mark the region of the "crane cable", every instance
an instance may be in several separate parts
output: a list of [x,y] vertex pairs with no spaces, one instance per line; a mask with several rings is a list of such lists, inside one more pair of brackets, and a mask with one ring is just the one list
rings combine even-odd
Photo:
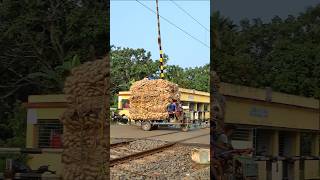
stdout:
[[160,27],[160,22],[159,9],[158,0],[156,0],[156,7],[157,17],[158,33],[158,41],[160,56],[160,60],[159,58],[160,64],[160,78],[163,79],[164,79],[164,67],[163,56],[163,52],[161,44],[161,40]]

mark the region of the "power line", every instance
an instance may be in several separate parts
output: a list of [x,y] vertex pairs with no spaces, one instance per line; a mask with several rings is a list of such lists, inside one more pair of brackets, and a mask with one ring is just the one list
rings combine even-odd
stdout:
[[[198,39],[189,33],[173,23],[171,21],[164,17],[160,15],[159,16],[173,26],[177,28],[181,31],[183,32],[193,39],[197,41],[203,45],[209,48],[210,48],[207,44]],[[144,7],[146,8],[155,14],[157,13],[152,9],[147,6],[139,1],[140,0],[135,0]]]
[[195,21],[207,31],[210,32],[208,28],[203,25],[189,13],[174,1],[172,0],[170,0],[172,3],[185,13],[191,18]]

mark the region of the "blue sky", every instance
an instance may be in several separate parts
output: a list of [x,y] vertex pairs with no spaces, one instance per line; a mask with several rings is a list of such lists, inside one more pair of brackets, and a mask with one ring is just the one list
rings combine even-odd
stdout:
[[[143,48],[151,52],[153,59],[159,59],[159,49],[157,41],[157,22],[156,15],[144,7],[134,0],[127,1],[119,0],[111,0],[110,7],[110,26],[111,44],[117,46],[135,48]],[[170,59],[168,64],[178,65],[182,67],[192,67],[201,66],[210,62],[210,49],[185,34],[181,31],[164,20],[160,19],[162,46],[164,53],[168,55]],[[210,33],[177,7],[170,1],[163,1],[159,0],[159,9],[160,15],[168,19],[173,23],[181,28],[196,38],[209,46],[210,42]],[[175,0],[176,3],[190,14],[209,30],[210,28],[210,1],[187,1]],[[155,11],[156,9],[156,5],[155,0],[150,1],[142,0],[141,2]]]

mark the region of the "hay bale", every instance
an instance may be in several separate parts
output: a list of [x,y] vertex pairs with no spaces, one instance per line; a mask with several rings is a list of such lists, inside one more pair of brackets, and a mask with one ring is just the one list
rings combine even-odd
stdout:
[[[62,115],[60,119],[64,126],[63,142],[64,150],[62,154],[62,163],[64,164],[63,179],[67,180],[76,179],[106,179],[109,177],[108,172],[109,167],[107,163],[109,158],[109,153],[108,149],[109,143],[108,131],[106,115],[108,110],[107,104],[109,104],[105,98],[109,95],[109,78],[110,74],[109,67],[109,60],[107,58],[85,63],[82,65],[73,69],[70,76],[66,80],[64,90],[68,104],[68,107]],[[102,173],[102,171],[106,172],[108,173]]]
[[180,94],[179,90],[178,85],[168,81],[162,79],[152,80],[145,79],[138,81],[133,84],[130,89],[131,93],[130,101],[129,118],[137,120],[153,120],[164,119],[168,118],[167,108],[171,101],[175,98],[179,103],[180,99]]

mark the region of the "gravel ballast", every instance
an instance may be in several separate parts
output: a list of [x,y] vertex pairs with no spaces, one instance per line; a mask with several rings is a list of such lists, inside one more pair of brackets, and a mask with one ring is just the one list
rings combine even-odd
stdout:
[[[144,179],[187,179],[210,179],[210,169],[209,165],[199,165],[195,163],[191,160],[191,151],[194,147],[190,146],[176,145],[162,152],[147,156],[139,159],[133,160],[128,163],[119,164],[111,168],[111,179],[131,179],[135,180]],[[154,148],[163,145],[167,142],[160,141],[146,140],[138,140],[138,141],[127,146],[138,151],[143,151],[149,148]]]

